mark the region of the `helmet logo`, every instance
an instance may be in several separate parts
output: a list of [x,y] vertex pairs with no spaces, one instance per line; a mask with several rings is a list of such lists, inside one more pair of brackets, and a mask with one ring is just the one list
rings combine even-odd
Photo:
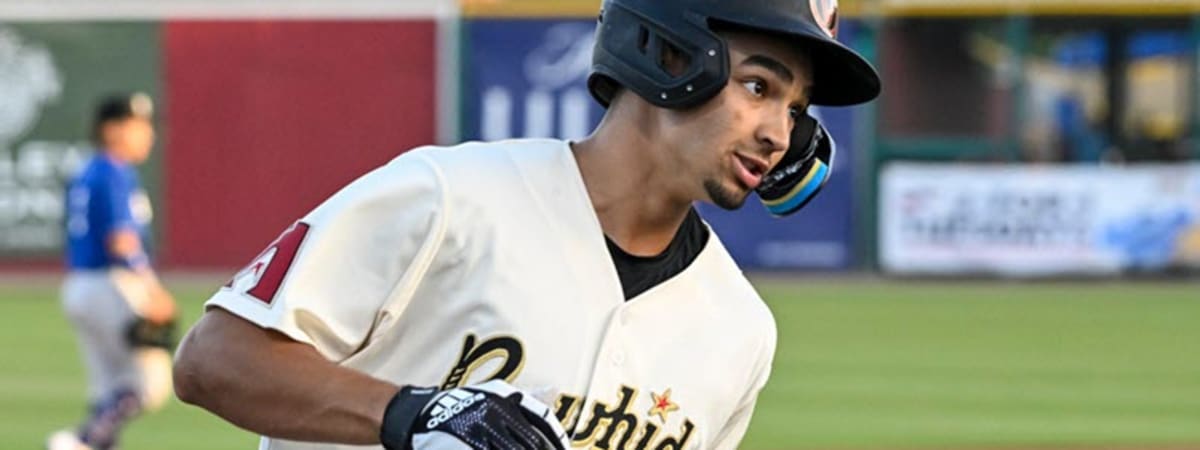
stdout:
[[810,5],[814,19],[823,32],[831,38],[836,38],[837,34],[838,16],[837,17],[838,4],[838,0],[809,0]]

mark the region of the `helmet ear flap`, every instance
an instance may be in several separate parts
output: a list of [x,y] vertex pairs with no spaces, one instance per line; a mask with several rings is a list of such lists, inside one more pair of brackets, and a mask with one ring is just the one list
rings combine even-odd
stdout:
[[790,215],[798,211],[811,201],[830,178],[836,149],[836,143],[820,123],[810,116],[804,115],[796,124],[792,131],[791,144],[781,161],[765,176],[756,191],[761,201],[771,214],[780,217]]
[[[599,102],[607,108],[619,88],[626,88],[652,104],[663,108],[682,109],[698,106],[716,95],[724,86],[728,79],[728,51],[724,40],[711,31],[703,18],[673,10],[670,14],[651,11],[636,11],[616,2],[607,2],[601,14],[593,56],[593,71],[588,80],[589,89]],[[651,4],[645,8],[677,8],[677,6]]]
[[[651,52],[648,56],[655,57],[659,68],[666,74],[671,77],[678,79],[686,75],[692,65],[691,59],[691,55],[670,42],[666,41],[655,35],[653,43],[647,42],[647,51]],[[649,41],[649,33],[647,35]]]
[[793,153],[792,149],[798,150],[795,154],[796,159],[809,159],[814,155],[817,145],[812,145],[814,141],[820,139],[817,134],[827,134],[822,126],[815,118],[805,113],[796,122],[791,132],[789,153]]

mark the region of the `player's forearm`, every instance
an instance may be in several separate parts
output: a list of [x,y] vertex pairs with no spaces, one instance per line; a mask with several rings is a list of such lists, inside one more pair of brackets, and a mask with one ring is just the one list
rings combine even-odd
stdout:
[[206,314],[188,336],[179,350],[176,363],[176,390],[181,400],[204,408],[245,429],[268,436],[292,440],[354,444],[377,444],[384,410],[398,387],[355,371],[337,366],[324,359],[311,347],[258,327],[219,309],[214,309]]
[[140,273],[150,271],[149,264],[149,259],[142,247],[140,237],[135,230],[124,228],[112,232],[108,237],[106,246],[110,257],[129,269]]

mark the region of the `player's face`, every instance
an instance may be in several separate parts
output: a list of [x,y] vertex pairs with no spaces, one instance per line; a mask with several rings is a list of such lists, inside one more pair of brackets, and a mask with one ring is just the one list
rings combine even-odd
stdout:
[[790,133],[797,117],[807,108],[810,88],[812,84],[811,66],[804,54],[784,41],[763,35],[746,33],[728,33],[723,35],[729,41],[731,74],[728,84],[713,100],[693,110],[675,113],[674,142],[683,143],[674,154],[682,158],[676,163],[685,168],[688,175],[699,181],[696,197],[726,209],[739,208],[764,175],[782,158],[789,145]]
[[135,117],[110,123],[105,130],[105,142],[110,151],[116,152],[121,158],[134,164],[142,163],[148,158],[154,143],[155,134],[151,122],[147,119]]

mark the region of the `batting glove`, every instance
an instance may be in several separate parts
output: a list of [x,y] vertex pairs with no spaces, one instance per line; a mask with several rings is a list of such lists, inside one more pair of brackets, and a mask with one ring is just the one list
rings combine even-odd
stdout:
[[389,403],[385,413],[381,433],[382,445],[389,450],[565,450],[571,448],[566,433],[548,406],[501,380],[494,380],[482,384],[442,391],[431,388],[404,387]]

